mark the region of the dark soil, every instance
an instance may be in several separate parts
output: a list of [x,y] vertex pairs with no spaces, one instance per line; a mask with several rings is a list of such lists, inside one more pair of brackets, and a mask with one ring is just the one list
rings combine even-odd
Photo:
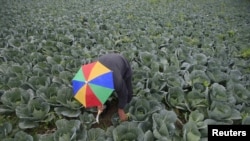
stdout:
[[105,105],[107,106],[103,113],[100,115],[99,120],[99,124],[97,123],[93,124],[92,127],[93,128],[100,128],[105,129],[110,126],[112,126],[112,122],[111,121],[112,117],[116,112],[117,114],[118,106],[117,108],[118,103],[117,100],[113,100],[111,101],[106,103]]

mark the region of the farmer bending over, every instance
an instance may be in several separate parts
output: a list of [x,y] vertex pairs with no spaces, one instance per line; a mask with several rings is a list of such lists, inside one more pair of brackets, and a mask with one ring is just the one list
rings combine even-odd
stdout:
[[[124,121],[128,120],[128,116],[126,114],[124,110],[125,105],[131,101],[133,93],[132,86],[132,82],[131,78],[132,76],[132,72],[131,67],[128,61],[122,56],[118,54],[113,53],[111,54],[107,54],[100,57],[99,57],[98,61],[99,61],[108,68],[113,71],[114,87],[116,94],[117,92],[118,100],[118,114],[121,121]],[[102,112],[104,109],[104,107],[102,106],[98,106],[98,110],[99,110]]]

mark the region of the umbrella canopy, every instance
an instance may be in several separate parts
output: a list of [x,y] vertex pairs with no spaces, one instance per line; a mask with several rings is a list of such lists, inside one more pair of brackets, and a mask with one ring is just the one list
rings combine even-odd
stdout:
[[91,107],[103,105],[108,99],[114,90],[113,76],[113,72],[101,63],[98,61],[95,62],[84,65],[83,64],[75,75],[72,81],[73,90],[74,98],[76,99],[86,107],[86,108]]

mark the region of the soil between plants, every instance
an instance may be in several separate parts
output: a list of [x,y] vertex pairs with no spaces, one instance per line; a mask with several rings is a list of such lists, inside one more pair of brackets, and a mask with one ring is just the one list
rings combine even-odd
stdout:
[[92,128],[100,128],[104,129],[108,128],[108,127],[113,125],[111,120],[113,115],[116,113],[117,113],[118,107],[118,102],[117,100],[113,100],[111,101],[106,103],[107,107],[104,111],[100,116],[99,119],[99,123],[96,123],[92,125]]

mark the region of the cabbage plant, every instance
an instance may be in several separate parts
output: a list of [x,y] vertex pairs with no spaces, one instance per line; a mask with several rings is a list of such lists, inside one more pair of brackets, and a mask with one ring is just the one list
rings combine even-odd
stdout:
[[127,140],[130,141],[134,140],[139,141],[143,141],[144,135],[144,134],[141,128],[138,128],[138,124],[134,122],[123,122],[123,123],[114,128],[112,132],[113,134],[113,140],[116,141],[123,141]]
[[197,90],[193,89],[193,90],[187,93],[186,98],[186,99],[191,110],[198,109],[203,108],[201,109],[208,107],[209,103],[208,96],[208,91],[202,92],[201,92]]
[[[23,85],[23,84],[28,78],[31,73],[31,71],[30,71],[32,67],[31,64],[30,64],[25,61],[21,63],[21,64],[17,62],[13,63],[10,65],[6,63],[2,63],[1,65],[0,74],[1,78],[0,80],[1,88],[6,89],[6,90],[10,88],[19,87]],[[21,58],[20,59],[21,61]]]
[[241,119],[241,115],[239,110],[236,109],[236,107],[232,106],[226,102],[214,101],[213,101],[210,106],[207,112],[208,113],[208,117],[211,119],[217,120],[218,121],[229,120],[234,121],[232,120],[237,120]]
[[216,83],[220,83],[224,82],[225,83],[228,79],[228,74],[224,72],[218,68],[209,68],[206,73],[211,80],[212,81]]
[[242,121],[242,125],[249,125],[250,123],[250,116],[245,117]]
[[211,83],[211,81],[209,77],[208,78],[207,74],[202,70],[195,69],[190,72],[192,73],[187,72],[186,74],[185,72],[184,78],[187,83],[191,86],[194,86],[194,84],[199,83],[204,85],[207,86]]
[[78,117],[80,114],[81,113],[80,108],[82,108],[82,106],[79,102],[75,100],[72,93],[72,89],[70,87],[66,87],[64,86],[58,90],[57,93],[57,97],[56,101],[62,106],[55,107],[55,110],[58,115],[62,115],[68,117]]
[[250,104],[250,92],[246,87],[239,83],[235,83],[231,82],[232,83],[228,83],[227,88],[228,92],[229,90],[229,94],[230,94],[235,98],[236,102],[236,104],[242,104],[240,103]]
[[189,110],[188,102],[186,101],[185,94],[184,90],[180,87],[176,86],[177,87],[172,87],[168,89],[168,92],[165,98],[166,105],[167,103],[168,105],[169,106],[173,108],[176,108],[184,110]]
[[200,141],[201,137],[201,134],[195,122],[194,121],[190,121],[188,122],[184,125],[182,131],[183,129],[183,141]]
[[0,126],[0,138],[4,138],[8,137],[10,133],[11,133],[13,129],[12,124],[8,122],[3,122],[5,123],[1,123]]
[[33,89],[37,89],[42,86],[48,86],[52,83],[51,82],[50,78],[44,75],[40,74],[42,76],[32,76],[28,79],[26,83],[32,87]]
[[59,102],[62,106],[67,107],[73,110],[76,109],[80,109],[82,106],[79,102],[74,99],[72,92],[72,88],[64,86],[62,87],[61,88],[57,90],[57,102]]
[[92,124],[94,124],[96,120],[95,121],[95,117],[92,113],[84,112],[84,113],[79,115],[79,118],[81,122],[87,129],[91,128]]
[[100,128],[92,128],[87,131],[87,135],[86,140],[83,141],[93,141],[91,140],[95,141],[93,140],[98,141],[103,141],[107,140],[107,138],[106,134],[104,130]]
[[53,118],[53,114],[48,112],[50,111],[50,105],[44,101],[40,98],[35,98],[31,100],[26,104],[22,104],[17,107],[16,108],[16,114],[19,118],[20,119],[19,123],[19,127],[23,129],[29,128],[33,128],[37,126],[38,126],[38,122],[47,122],[52,120]]
[[148,120],[148,119],[153,113],[158,111],[163,108],[161,103],[160,102],[155,100],[156,99],[147,99],[144,97],[134,97],[130,103],[125,107],[125,111],[129,113],[132,119],[132,120],[137,121],[144,121]]
[[[51,113],[56,112],[60,118],[79,118],[84,125],[91,121],[91,115],[82,116],[80,110],[86,110],[71,96],[67,94],[70,90],[69,86],[72,75],[82,63],[87,63],[98,56],[111,51],[119,52],[125,55],[132,64],[134,72],[134,94],[139,95],[141,100],[146,97],[146,104],[142,104],[145,100],[134,102],[140,104],[130,106],[132,115],[132,122],[138,122],[139,127],[147,127],[142,130],[152,137],[152,133],[150,129],[152,118],[149,108],[154,108],[149,101],[154,100],[163,103],[162,98],[167,93],[166,101],[168,108],[173,108],[178,111],[178,116],[183,116],[187,119],[192,119],[180,132],[185,132],[182,137],[186,140],[202,140],[203,134],[199,135],[196,130],[201,131],[199,124],[201,119],[200,114],[204,115],[205,123],[231,124],[242,115],[243,123],[248,123],[249,109],[249,44],[249,19],[249,0],[243,0],[239,2],[232,0],[217,1],[191,0],[187,2],[179,0],[134,0],[120,1],[107,0],[103,1],[83,0],[64,1],[60,0],[53,0],[35,1],[29,0],[22,3],[16,0],[6,0],[1,3],[0,40],[0,115],[9,112],[12,116],[17,109],[22,115],[21,122],[30,127],[34,124],[33,120],[24,119],[24,112],[30,118],[34,118],[32,114],[25,111],[29,101],[33,101],[33,96],[41,97],[43,102],[48,103]],[[60,129],[62,134],[58,135],[54,140],[82,140],[74,138],[68,129]],[[15,94],[8,93],[14,88],[20,88],[24,90]],[[17,138],[13,136],[13,140],[22,140]],[[36,111],[37,118],[41,113]],[[201,113],[193,113],[194,109]],[[69,90],[64,89],[65,85]],[[40,120],[35,122],[40,124]],[[45,116],[46,112],[42,112]]]
[[228,72],[229,82],[232,82],[230,81],[235,82],[240,82],[242,80],[243,76],[242,72],[238,69],[233,69]]
[[202,111],[201,113],[199,110],[194,110],[196,111],[193,111],[190,113],[188,118],[188,122],[191,122],[191,124],[196,124],[196,125],[198,129],[201,134],[202,139],[203,138],[206,138],[207,136],[208,131],[207,130],[207,126],[205,122],[204,123],[205,116]]
[[169,74],[168,76],[164,76],[166,77],[166,81],[169,87],[179,87],[183,88],[186,87],[187,84],[183,78],[177,74]]
[[153,126],[152,128],[154,137],[159,140],[172,140],[173,137],[176,131],[175,123],[177,119],[177,117],[176,113],[172,111],[168,111],[164,109],[165,110],[161,110],[158,112],[153,114],[152,117],[153,122]]
[[1,101],[2,105],[0,105],[0,113],[13,112],[15,112],[16,108],[22,104],[27,104],[32,98],[33,100],[34,94],[32,90],[25,90],[21,88],[12,88],[12,89],[5,91],[3,95],[1,97]]
[[23,131],[20,131],[16,132],[13,138],[4,138],[3,141],[18,141],[16,140],[21,141],[33,141],[34,140],[33,136]]
[[193,59],[195,60],[194,64],[205,65],[207,62],[208,58],[205,54],[201,53],[197,53],[193,55]]
[[71,120],[61,119],[56,121],[56,125],[57,129],[55,133],[54,134],[54,140],[67,141],[73,141],[77,139],[84,139],[85,136],[86,138],[86,130],[81,130],[81,122],[78,120]]
[[61,95],[58,96],[57,93],[58,95],[57,90],[58,90],[55,86],[51,86],[45,87],[47,86],[42,86],[38,88],[36,92],[37,96],[41,97],[43,99],[49,104],[53,106],[58,106],[60,105],[58,101],[57,100],[58,97],[61,96]]
[[54,141],[54,133],[48,133],[44,134],[38,134],[33,137],[39,141]]
[[157,57],[149,52],[145,51],[143,52],[142,50],[140,53],[139,51],[139,56],[138,56],[142,63],[146,65],[144,66],[149,66],[147,67],[151,68],[151,65],[154,63],[151,63],[152,59],[155,59]]
[[212,101],[216,101],[227,102],[228,100],[228,96],[226,88],[224,86],[217,83],[213,83],[210,88],[209,92],[209,96],[211,100]]

